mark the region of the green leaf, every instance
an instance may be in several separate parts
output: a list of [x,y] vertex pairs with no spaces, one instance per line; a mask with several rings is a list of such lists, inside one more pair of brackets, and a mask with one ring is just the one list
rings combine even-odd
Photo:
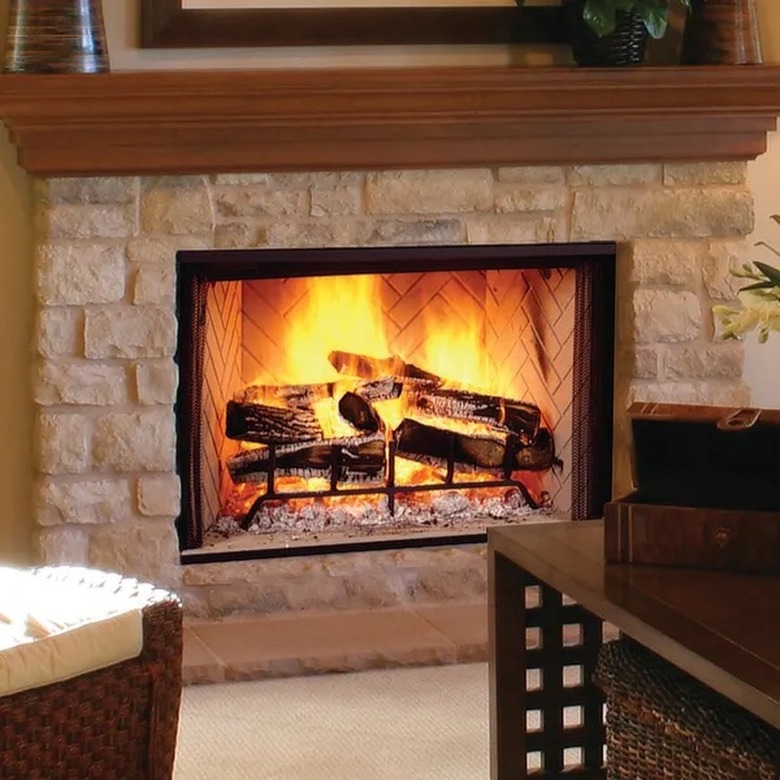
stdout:
[[658,39],[662,38],[666,33],[668,20],[668,0],[634,0],[633,4],[635,9],[640,15],[651,37]]
[[746,291],[750,291],[762,289],[770,289],[775,286],[772,282],[768,281],[763,282],[759,282],[749,285],[738,288],[740,292]]
[[603,37],[613,32],[616,26],[616,13],[618,9],[618,3],[611,0],[587,0],[583,10],[583,19],[599,37]]
[[780,286],[780,271],[772,266],[762,262],[754,261],[754,265],[773,283],[773,286]]

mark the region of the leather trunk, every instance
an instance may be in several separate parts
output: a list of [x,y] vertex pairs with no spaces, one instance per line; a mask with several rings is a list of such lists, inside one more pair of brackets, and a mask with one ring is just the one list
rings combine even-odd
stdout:
[[635,403],[628,409],[633,440],[632,453],[635,492],[605,505],[605,554],[607,561],[727,569],[737,571],[780,571],[780,410],[747,409],[671,404]]

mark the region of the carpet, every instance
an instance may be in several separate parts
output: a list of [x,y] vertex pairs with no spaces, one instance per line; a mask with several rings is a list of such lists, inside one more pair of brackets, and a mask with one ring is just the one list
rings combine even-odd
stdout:
[[485,663],[437,667],[414,668],[186,687],[184,691],[174,780],[484,780],[489,774],[488,674]]

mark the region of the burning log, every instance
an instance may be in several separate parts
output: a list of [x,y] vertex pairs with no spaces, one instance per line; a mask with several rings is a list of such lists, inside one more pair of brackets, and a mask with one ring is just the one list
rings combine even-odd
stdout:
[[251,385],[236,393],[233,399],[236,403],[267,404],[277,401],[280,405],[298,408],[306,408],[326,398],[336,398],[346,392],[353,392],[369,401],[387,400],[399,397],[404,386],[390,375],[382,378],[358,382],[346,380],[338,382],[284,385]]
[[324,434],[313,410],[305,407],[277,407],[254,403],[247,403],[228,401],[226,412],[226,434],[228,438],[255,443],[274,444],[309,442],[323,439]]
[[438,384],[442,382],[441,378],[412,364],[406,363],[403,359],[396,355],[386,358],[377,358],[365,355],[340,351],[333,351],[328,355],[329,360],[339,373],[356,376],[368,379],[377,379],[390,376],[395,377],[422,379]]
[[372,436],[356,438],[351,440],[326,440],[314,443],[301,443],[259,448],[245,451],[229,458],[227,462],[228,471],[234,483],[265,482],[272,469],[278,475],[322,476],[334,468],[340,482],[365,481],[383,475],[385,467],[385,443],[383,435],[377,434]]
[[374,433],[384,428],[381,419],[371,404],[357,393],[347,392],[339,399],[338,407],[340,415],[361,432]]
[[281,402],[286,406],[298,408],[310,407],[317,401],[334,396],[334,383],[328,383],[283,385],[252,385],[245,388],[234,396],[234,402],[248,404],[267,404],[273,400]]
[[396,450],[399,455],[415,460],[442,462],[446,463],[450,459],[456,463],[462,463],[489,469],[498,469],[504,466],[507,456],[507,434],[497,430],[493,433],[475,434],[444,429],[425,424],[413,419],[405,418],[395,431]]
[[532,444],[519,446],[515,453],[513,469],[517,470],[538,471],[546,470],[553,467],[561,467],[564,463],[556,456],[554,442],[551,432],[546,428],[541,428],[537,436]]
[[540,409],[534,404],[457,389],[444,389],[430,385],[418,384],[408,390],[410,406],[426,415],[484,422],[517,434],[525,444],[534,441],[539,431],[541,416]]

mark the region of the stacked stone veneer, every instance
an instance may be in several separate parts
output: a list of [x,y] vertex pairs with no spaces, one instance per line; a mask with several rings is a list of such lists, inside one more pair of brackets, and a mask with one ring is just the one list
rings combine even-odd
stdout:
[[710,310],[713,302],[734,297],[727,270],[740,259],[753,222],[753,199],[745,184],[744,163],[701,164],[510,168],[421,171],[224,175],[210,177],[55,179],[39,182],[37,200],[36,288],[38,297],[34,391],[37,414],[37,469],[35,512],[42,560],[83,563],[138,575],[178,588],[194,613],[224,613],[241,609],[276,610],[325,606],[387,605],[412,600],[459,598],[479,595],[485,586],[484,553],[478,548],[372,553],[180,567],[174,524],[181,494],[175,470],[174,400],[177,387],[174,253],[181,248],[215,248],[562,242],[600,240],[619,241],[616,490],[628,487],[626,429],[620,412],[631,398],[728,404],[746,402],[740,345],[717,342]]

